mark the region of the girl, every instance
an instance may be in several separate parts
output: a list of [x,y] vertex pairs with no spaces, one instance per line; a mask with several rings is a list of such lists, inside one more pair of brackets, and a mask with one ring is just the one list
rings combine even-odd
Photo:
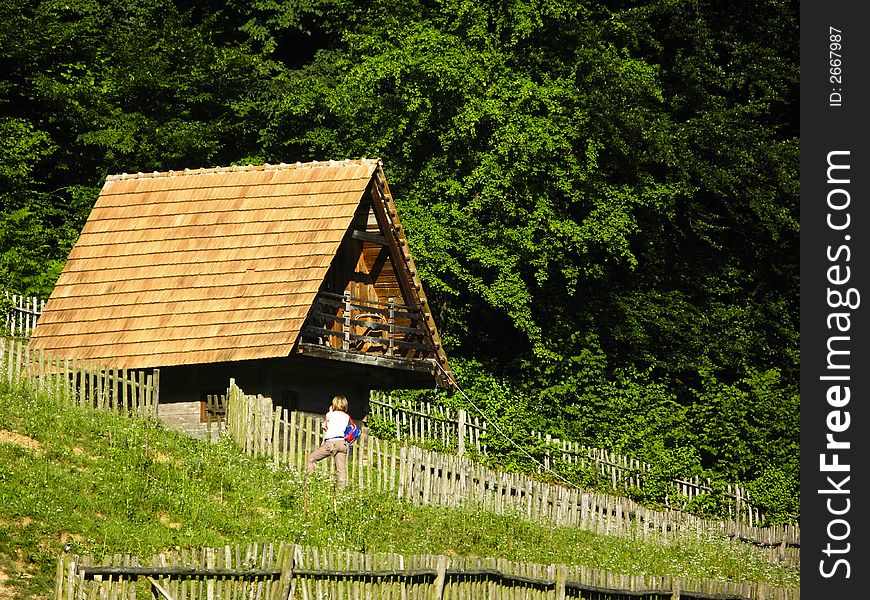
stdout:
[[346,397],[342,395],[335,395],[332,400],[329,411],[327,412],[321,427],[324,432],[324,441],[318,448],[308,455],[307,460],[306,470],[309,475],[313,473],[315,468],[315,463],[329,456],[333,456],[335,466],[338,488],[344,488],[347,484],[347,458],[348,450],[344,435],[345,430],[348,425],[350,417],[347,413],[348,407],[348,402]]

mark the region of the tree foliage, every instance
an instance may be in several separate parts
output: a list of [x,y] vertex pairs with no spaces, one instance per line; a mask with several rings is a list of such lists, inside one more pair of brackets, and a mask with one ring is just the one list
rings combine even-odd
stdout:
[[287,161],[382,156],[450,356],[466,377],[461,382],[487,411],[560,435],[652,459],[669,453],[697,457],[703,469],[746,482],[768,480],[797,494],[798,256],[797,3],[778,0],[724,2],[712,0],[365,0],[227,1],[141,0],[2,0],[0,107],[0,283],[21,292],[48,294],[107,173],[174,169],[253,161]]

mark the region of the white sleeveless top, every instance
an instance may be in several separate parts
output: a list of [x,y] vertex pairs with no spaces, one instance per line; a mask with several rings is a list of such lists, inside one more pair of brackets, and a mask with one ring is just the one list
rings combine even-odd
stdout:
[[330,410],[326,415],[325,419],[327,427],[325,431],[324,438],[326,440],[337,438],[343,439],[345,430],[349,422],[350,417],[347,413],[340,411],[334,411]]

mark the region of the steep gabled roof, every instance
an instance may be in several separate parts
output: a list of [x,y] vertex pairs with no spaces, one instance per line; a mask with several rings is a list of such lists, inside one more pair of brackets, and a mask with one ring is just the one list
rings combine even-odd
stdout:
[[[354,160],[175,171],[161,173],[109,176],[39,320],[30,344],[32,349],[44,349],[62,357],[89,359],[115,368],[140,368],[283,357],[290,354],[308,312],[373,176],[382,189],[385,183],[379,160]],[[444,355],[430,317],[430,328],[440,356]],[[423,293],[416,300],[427,310]]]

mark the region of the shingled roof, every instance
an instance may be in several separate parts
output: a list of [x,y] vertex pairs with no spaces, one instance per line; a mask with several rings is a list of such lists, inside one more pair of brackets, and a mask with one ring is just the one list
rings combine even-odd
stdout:
[[32,349],[44,349],[62,357],[92,360],[113,368],[141,368],[284,357],[291,352],[313,301],[375,173],[384,174],[377,159],[220,168],[109,176],[47,303],[30,343]]

